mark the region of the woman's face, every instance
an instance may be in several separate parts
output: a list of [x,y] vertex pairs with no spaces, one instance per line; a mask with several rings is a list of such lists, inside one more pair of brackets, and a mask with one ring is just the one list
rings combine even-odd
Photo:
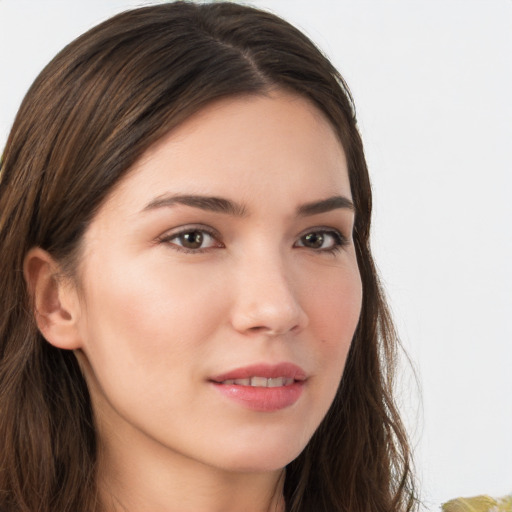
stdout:
[[130,451],[144,446],[163,457],[237,471],[266,471],[283,467],[302,451],[330,406],[338,386],[361,309],[361,282],[351,235],[354,219],[345,154],[329,123],[311,103],[294,95],[278,92],[271,95],[226,99],[212,104],[185,122],[146,154],[108,198],[86,231],[79,274],[81,284],[80,349],[77,353],[90,388],[101,441],[111,451],[120,442]]

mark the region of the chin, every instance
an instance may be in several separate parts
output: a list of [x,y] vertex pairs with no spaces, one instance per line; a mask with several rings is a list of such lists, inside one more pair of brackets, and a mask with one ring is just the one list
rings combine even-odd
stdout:
[[298,457],[305,447],[304,443],[289,444],[280,440],[280,442],[258,442],[253,446],[249,447],[240,447],[237,450],[235,446],[231,447],[230,454],[226,451],[222,457],[215,462],[217,466],[229,471],[242,472],[269,472],[281,470],[296,458]]

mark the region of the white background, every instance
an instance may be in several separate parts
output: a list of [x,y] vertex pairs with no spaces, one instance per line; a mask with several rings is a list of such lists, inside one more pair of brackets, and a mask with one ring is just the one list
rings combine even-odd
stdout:
[[[254,0],[253,5],[272,10],[301,27],[328,54],[346,78],[355,98],[375,193],[374,250],[404,344],[416,367],[421,388],[418,393],[411,372],[403,372],[401,397],[414,442],[423,498],[428,509],[437,510],[441,502],[459,495],[491,494],[499,496],[512,491],[512,99],[512,0]],[[18,105],[36,74],[62,46],[92,25],[121,10],[148,3],[141,0],[0,0],[0,146],[4,143]]]

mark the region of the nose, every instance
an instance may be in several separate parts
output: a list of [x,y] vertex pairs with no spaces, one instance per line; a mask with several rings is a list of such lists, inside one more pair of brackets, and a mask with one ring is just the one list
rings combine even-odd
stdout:
[[309,321],[306,312],[302,307],[298,292],[299,283],[294,281],[281,258],[266,256],[255,259],[239,268],[237,279],[238,289],[232,311],[231,323],[236,330],[244,334],[262,334],[268,336],[277,336],[292,332],[298,333],[307,326]]

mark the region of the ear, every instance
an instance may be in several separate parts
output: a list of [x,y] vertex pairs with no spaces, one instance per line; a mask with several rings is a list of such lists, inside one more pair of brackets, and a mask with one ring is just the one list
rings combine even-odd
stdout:
[[78,327],[78,321],[80,317],[80,302],[76,288],[70,280],[59,276],[60,267],[49,253],[40,248],[33,248],[26,255],[24,261],[24,275],[32,302],[37,325],[44,338],[51,344],[58,348],[71,350],[81,348],[82,345]]

